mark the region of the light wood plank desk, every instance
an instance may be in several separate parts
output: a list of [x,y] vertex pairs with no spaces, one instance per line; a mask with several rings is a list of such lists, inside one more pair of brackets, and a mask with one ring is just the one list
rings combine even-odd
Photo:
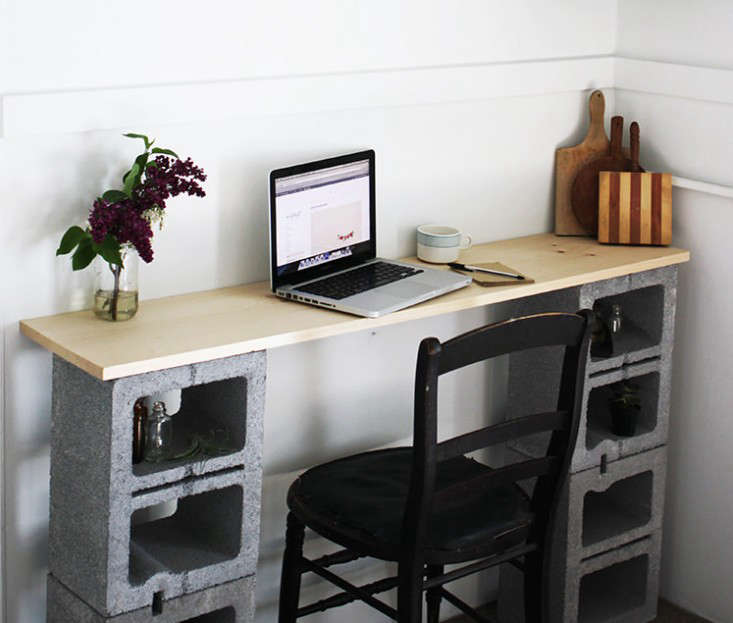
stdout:
[[21,332],[42,346],[96,377],[105,380],[353,332],[515,299],[689,261],[689,251],[670,247],[637,247],[601,245],[588,238],[555,237],[552,233],[532,236],[477,245],[464,252],[461,259],[470,262],[500,261],[533,278],[536,283],[487,288],[474,285],[404,310],[376,319],[366,319],[283,300],[272,294],[266,282],[143,301],[136,317],[129,321],[117,323],[99,321],[87,310],[21,321]]

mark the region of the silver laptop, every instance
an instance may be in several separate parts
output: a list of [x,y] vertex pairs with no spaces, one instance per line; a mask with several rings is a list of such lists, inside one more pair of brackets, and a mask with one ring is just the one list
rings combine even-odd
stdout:
[[279,297],[367,317],[377,317],[441,295],[470,284],[471,278],[448,271],[429,269],[402,262],[376,258],[375,183],[375,155],[373,150],[357,153],[275,170],[270,175],[270,229],[271,287]]

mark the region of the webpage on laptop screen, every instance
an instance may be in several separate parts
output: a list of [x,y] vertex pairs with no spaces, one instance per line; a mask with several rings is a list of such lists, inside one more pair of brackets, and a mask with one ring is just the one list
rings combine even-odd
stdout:
[[356,245],[369,241],[370,230],[369,161],[365,160],[275,180],[277,272],[281,274],[300,270],[351,255]]

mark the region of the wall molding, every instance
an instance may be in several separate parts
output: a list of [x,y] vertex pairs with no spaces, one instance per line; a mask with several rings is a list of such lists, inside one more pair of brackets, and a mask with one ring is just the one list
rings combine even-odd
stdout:
[[[425,105],[506,97],[531,96],[596,88],[610,88],[733,105],[733,70],[719,69],[613,56],[593,57],[376,71],[366,71],[175,85],[16,94],[7,94],[0,98],[0,138],[13,138],[36,134],[76,132],[171,124],[229,120],[250,117],[384,107]],[[673,186],[733,198],[733,187],[673,176]]]
[[368,71],[238,80],[234,81],[51,92],[7,94],[0,99],[0,139],[36,134],[76,132],[146,126],[228,120],[255,116],[305,113],[383,107],[424,105],[508,97],[541,95],[594,88],[614,88],[674,97],[733,104],[733,70],[702,67],[613,56],[586,57],[377,71]]
[[177,85],[21,94],[7,94],[2,99],[0,137],[11,138],[32,134],[85,131],[224,120],[254,116],[307,113],[366,108],[422,105],[553,93],[612,87],[614,80],[614,59],[610,55],[578,58],[441,67],[312,75]]
[[733,104],[733,70],[711,68],[662,62],[641,60],[621,57],[614,57],[615,75],[613,88],[697,100]]
[[724,197],[733,198],[733,187],[700,181],[692,179],[676,176],[672,176],[672,185],[679,188],[687,189],[708,194]]

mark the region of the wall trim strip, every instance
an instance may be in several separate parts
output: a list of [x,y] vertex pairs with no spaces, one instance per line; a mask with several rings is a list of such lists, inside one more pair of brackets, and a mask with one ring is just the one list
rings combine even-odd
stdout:
[[654,61],[615,57],[615,73],[614,88],[690,99],[733,104],[733,70],[712,68]]
[[719,196],[733,198],[733,187],[700,181],[682,177],[672,176],[672,185],[676,187]]
[[614,58],[609,56],[445,67],[314,75],[178,85],[5,95],[2,99],[2,137],[10,138],[32,134],[87,131],[222,120],[253,116],[308,113],[339,110],[418,105],[532,95],[612,87],[614,79]]
[[[223,120],[249,117],[385,107],[424,105],[509,97],[540,95],[597,88],[614,88],[674,97],[733,104],[733,70],[720,69],[610,56],[589,57],[443,67],[312,75],[179,85],[17,94],[0,97],[0,138],[12,138],[35,134],[75,132]],[[733,187],[673,176],[673,186],[725,197],[733,197]]]

